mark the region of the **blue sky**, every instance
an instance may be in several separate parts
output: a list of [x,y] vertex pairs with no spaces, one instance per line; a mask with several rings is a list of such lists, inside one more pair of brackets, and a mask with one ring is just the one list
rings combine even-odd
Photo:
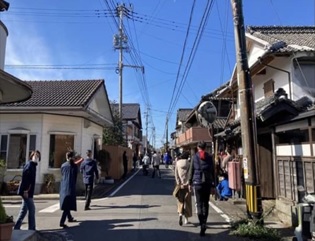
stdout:
[[[55,1],[39,0],[26,1],[8,0],[10,4],[9,11],[0,13],[0,18],[8,28],[9,35],[7,40],[5,70],[23,80],[63,80],[86,79],[105,79],[106,87],[110,100],[119,102],[118,76],[116,70],[118,63],[118,52],[113,49],[113,36],[118,33],[117,20],[111,13],[117,3],[125,3],[126,7],[132,6],[130,18],[124,17],[124,24],[128,41],[129,51],[124,53],[123,64],[133,66],[143,66],[145,71],[143,76],[140,69],[126,66],[123,70],[123,103],[141,103],[143,129],[145,135],[146,123],[144,116],[145,111],[149,112],[148,133],[150,140],[157,148],[165,139],[166,116],[169,115],[168,134],[175,130],[176,111],[180,108],[193,108],[200,102],[200,97],[212,91],[229,80],[235,63],[234,34],[230,0],[197,0],[194,6],[192,0],[127,0],[123,1],[103,0],[77,1],[53,0]],[[314,0],[243,0],[243,8],[245,25],[291,25],[298,26],[315,24],[315,11]],[[210,3],[207,20],[198,36],[198,30],[201,25],[207,3]],[[153,142],[152,128],[155,127],[155,142]]]

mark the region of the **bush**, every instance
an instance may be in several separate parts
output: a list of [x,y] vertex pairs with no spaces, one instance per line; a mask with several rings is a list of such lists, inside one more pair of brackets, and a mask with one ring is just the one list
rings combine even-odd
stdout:
[[278,230],[272,228],[268,228],[262,225],[262,224],[251,222],[251,221],[247,219],[243,219],[238,221],[231,224],[231,235],[234,235],[242,237],[247,237],[251,239],[260,240],[277,241],[281,241],[281,236]]
[[9,216],[7,215],[1,199],[0,200],[0,224],[5,223],[9,223],[13,222],[13,216]]

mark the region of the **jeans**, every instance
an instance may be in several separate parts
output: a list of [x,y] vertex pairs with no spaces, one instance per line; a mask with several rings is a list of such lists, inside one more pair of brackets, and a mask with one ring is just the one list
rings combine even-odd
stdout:
[[17,220],[15,224],[14,229],[20,229],[23,221],[28,211],[28,229],[30,230],[34,230],[36,229],[35,218],[35,207],[34,203],[33,198],[24,198],[23,196],[22,204]]
[[86,200],[85,204],[85,208],[89,208],[91,201],[91,199],[93,191],[93,183],[91,184],[85,184],[85,196]]
[[202,184],[201,186],[194,186],[194,192],[196,200],[196,204],[198,217],[200,225],[206,224],[207,222],[208,214],[209,210],[209,206],[210,192],[211,187],[210,186],[206,184]]

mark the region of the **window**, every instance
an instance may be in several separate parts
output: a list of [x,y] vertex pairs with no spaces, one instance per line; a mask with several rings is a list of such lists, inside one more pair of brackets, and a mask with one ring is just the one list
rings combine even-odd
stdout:
[[16,129],[12,134],[8,135],[1,135],[0,144],[0,159],[6,160],[7,164],[7,168],[11,169],[22,168],[27,160],[31,152],[31,151],[36,150],[36,135],[30,135],[27,133],[16,133]]
[[6,160],[7,152],[8,136],[9,135],[1,135],[0,146],[0,159],[7,161]]
[[54,168],[60,168],[62,164],[65,160],[65,156],[67,151],[75,149],[74,148],[74,135],[51,134],[50,137],[49,161],[49,167]]
[[300,58],[302,59],[295,59],[294,65],[295,69],[295,75],[297,83],[304,91],[313,97],[315,97],[315,70],[315,64],[314,59],[304,59]]
[[278,139],[279,137],[279,144],[293,144],[308,143],[309,141],[308,129],[304,130],[294,129],[296,130],[293,130],[277,133]]
[[8,153],[8,157],[7,168],[22,168],[25,163],[27,158],[26,157],[27,134],[10,134],[9,143]]
[[274,93],[274,82],[272,79],[264,83],[264,88],[263,86],[264,91],[264,95],[265,97],[269,97],[273,95]]

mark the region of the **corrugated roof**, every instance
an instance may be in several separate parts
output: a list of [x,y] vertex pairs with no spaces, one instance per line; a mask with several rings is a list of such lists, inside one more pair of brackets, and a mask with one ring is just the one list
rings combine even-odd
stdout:
[[11,104],[5,104],[1,106],[5,106],[34,107],[74,107],[85,106],[93,95],[102,84],[103,84],[104,80],[76,80],[56,81],[49,80],[51,81],[25,81],[28,85],[32,87],[33,91],[32,97],[25,101],[17,103]]
[[315,51],[315,26],[248,26],[246,31],[252,35],[269,43],[270,44],[269,49],[270,52],[280,52]]

